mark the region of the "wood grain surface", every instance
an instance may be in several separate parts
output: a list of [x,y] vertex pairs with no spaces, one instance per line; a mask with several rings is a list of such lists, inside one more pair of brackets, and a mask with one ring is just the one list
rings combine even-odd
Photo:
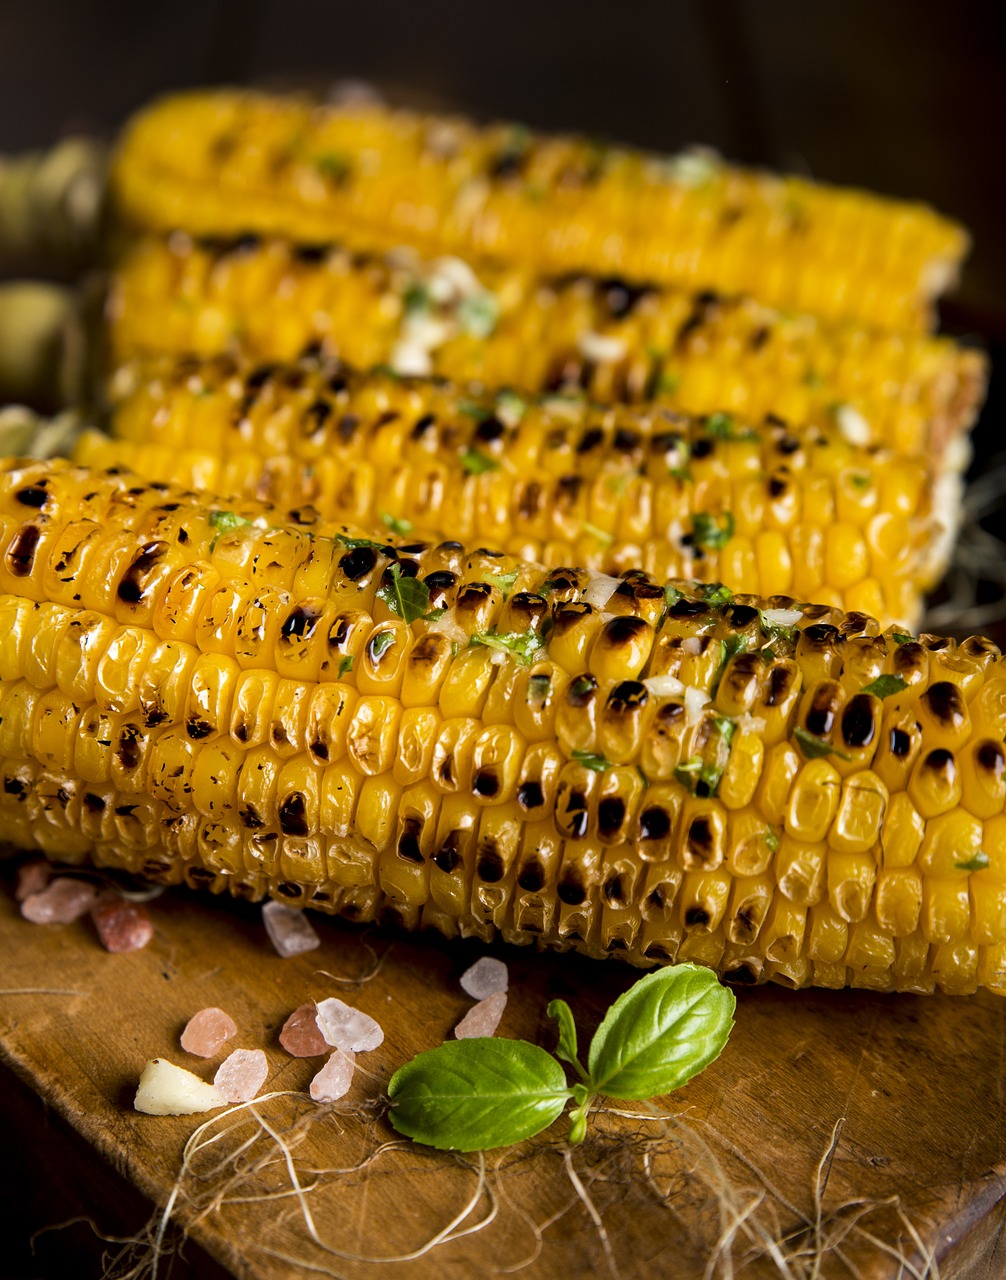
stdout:
[[[420,1280],[514,1273],[529,1280],[571,1274],[697,1278],[728,1251],[740,1276],[847,1277],[881,1280],[924,1275],[983,1280],[1006,1275],[1006,1248],[999,1246],[1006,1181],[1006,1116],[1003,1079],[1006,1003],[986,994],[957,999],[765,988],[738,992],[737,1027],[723,1056],[685,1089],[636,1116],[600,1114],[584,1147],[567,1149],[564,1118],[538,1139],[485,1157],[457,1157],[398,1142],[379,1105],[389,1076],[404,1060],[444,1039],[471,1003],[457,985],[461,972],[485,947],[372,929],[362,932],[316,917],[322,948],[288,961],[271,952],[256,907],[173,890],[150,905],[157,936],[146,951],[120,957],[103,952],[88,921],[63,927],[30,925],[17,914],[9,865],[0,869],[0,1058],[61,1120],[42,1135],[59,1163],[64,1121],[85,1140],[89,1158],[64,1165],[98,1229],[121,1232],[124,1205],[135,1233],[175,1189],[186,1141],[206,1117],[149,1117],[130,1108],[138,1074],[147,1058],[161,1055],[211,1078],[215,1064],[186,1056],[178,1046],[179,1031],[195,1010],[214,1003],[230,1012],[241,1030],[229,1047],[265,1047],[271,1067],[266,1090],[292,1093],[256,1103],[255,1114],[292,1149],[289,1160],[250,1112],[221,1112],[206,1136],[223,1135],[203,1151],[176,1195],[174,1212],[200,1250],[236,1276],[267,1280],[327,1272],[352,1279],[392,1274]],[[555,1045],[545,1005],[559,995],[572,1004],[584,1042],[607,1006],[636,976],[627,966],[500,947],[511,973],[511,995],[499,1034]],[[287,1014],[305,1000],[338,994],[378,1018],[387,1032],[383,1047],[365,1056],[345,1103],[319,1109],[303,1094],[319,1061],[290,1059],[275,1038]],[[25,1135],[8,1118],[19,1090],[5,1088],[0,1103],[0,1153],[11,1170]],[[141,1194],[131,1201],[115,1197],[112,1169]],[[448,1240],[421,1251],[470,1206]],[[49,988],[79,995],[12,994],[21,988]],[[305,1191],[302,1203],[290,1194],[292,1168]],[[329,1251],[311,1242],[302,1207]],[[230,1158],[240,1143],[253,1139],[236,1166]],[[394,1269],[383,1259],[418,1254]],[[51,1222],[67,1216],[54,1200]]]

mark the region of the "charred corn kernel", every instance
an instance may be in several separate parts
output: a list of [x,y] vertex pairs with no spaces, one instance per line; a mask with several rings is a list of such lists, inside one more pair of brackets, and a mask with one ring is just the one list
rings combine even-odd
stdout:
[[[496,541],[508,551],[543,562],[622,574],[638,564],[662,578],[693,575],[769,596],[794,590],[801,552],[793,530],[813,525],[830,541],[811,588],[814,596],[876,610],[883,621],[912,625],[920,613],[920,586],[941,530],[934,477],[926,462],[850,444],[836,427],[740,426],[721,414],[693,419],[653,405],[600,408],[583,401],[524,403],[515,411],[505,392],[474,397],[442,382],[396,379],[387,373],[357,374],[316,359],[258,370],[224,360],[199,365],[161,360],[141,362],[116,382],[122,396],[111,418],[112,439],[93,432],[81,438],[77,460],[96,466],[128,465],[153,478],[198,487],[200,476],[184,462],[195,450],[213,448],[250,460],[226,490],[234,500],[266,496],[290,509],[291,519],[327,518],[412,525],[442,537]],[[368,611],[392,621],[384,598],[390,585],[379,539],[351,547],[331,565],[323,547],[304,547],[294,531],[261,529],[257,547],[251,532],[219,534],[213,563],[223,577],[214,608],[197,606],[222,646],[238,620],[227,611],[229,583],[249,556],[258,555],[262,609],[242,621],[252,638],[238,649],[241,662],[279,626],[291,660],[321,661],[322,621],[288,613],[294,604],[268,595],[268,564],[287,565],[286,544],[297,553],[294,582],[282,568],[274,586]],[[919,473],[913,523],[867,562],[860,553],[876,515],[871,504],[850,505],[841,525],[828,523],[834,492],[852,474],[876,483],[889,470]],[[655,623],[664,604],[658,589],[627,578],[610,592],[591,588],[592,608],[576,600],[556,622],[566,642],[560,660],[574,647],[586,657],[607,612]],[[521,633],[536,607],[506,575],[494,579],[489,565],[455,597],[447,621],[471,636],[499,626],[501,605]],[[92,561],[127,554],[134,559],[126,594],[140,590],[140,578],[176,575],[183,523],[155,506],[146,518],[153,532],[140,554],[110,538],[90,550]],[[374,470],[388,431],[396,436],[385,467],[392,479],[360,487],[352,478]],[[216,405],[222,426],[207,439],[194,409],[206,400]],[[776,461],[794,444],[807,456],[802,466],[781,472]],[[434,569],[429,611],[436,613],[446,580]],[[135,604],[117,603],[119,611],[142,609],[152,590]],[[431,465],[438,467],[437,485],[427,483]]]
[[[478,127],[465,121],[360,105],[319,107],[308,101],[230,90],[183,94],[155,103],[133,119],[120,145],[113,169],[114,200],[133,225],[168,230],[179,226],[197,234],[280,233],[313,244],[336,233],[368,248],[411,242],[435,253],[456,253],[531,264],[544,271],[624,270],[629,279],[677,282],[729,292],[745,290],[775,305],[843,316],[861,313],[874,323],[902,329],[924,322],[931,300],[953,281],[968,244],[964,230],[923,206],[735,168],[708,151],[666,157],[607,147],[582,139],[535,135],[509,124]],[[646,291],[614,290],[614,309],[627,308]],[[204,331],[227,323],[211,313],[199,322]],[[403,178],[411,174],[408,200],[402,198]]]
[[[595,576],[571,568],[549,571],[480,549],[367,538],[299,508],[293,515],[247,501],[223,522],[213,501],[165,484],[149,490],[128,473],[91,473],[68,463],[6,463],[0,470],[0,521],[16,540],[17,491],[45,481],[47,543],[34,551],[39,581],[83,508],[117,553],[94,566],[120,575],[100,584],[112,612],[87,605],[86,564],[71,573],[77,606],[0,592],[0,813],[11,841],[164,879],[400,924],[524,942],[535,940],[649,964],[690,956],[743,981],[851,983],[871,989],[967,991],[986,976],[1001,989],[999,947],[1006,945],[1006,822],[1000,788],[1006,708],[986,689],[1002,679],[995,652],[982,643],[951,648],[927,637],[922,679],[867,693],[909,647],[865,616],[631,574],[612,588],[598,628],[566,669],[550,621],[597,590]],[[163,538],[168,515],[205,587],[194,606],[177,588],[187,561],[142,580],[143,622],[118,617],[112,604],[143,548]],[[486,632],[434,631],[427,596],[437,589],[446,617],[470,586]],[[308,555],[327,565],[327,596],[295,587]],[[345,606],[361,562],[339,563],[361,550],[373,604]],[[331,659],[352,633],[353,670]],[[949,654],[968,686],[944,678]],[[507,608],[521,593],[537,603]]]

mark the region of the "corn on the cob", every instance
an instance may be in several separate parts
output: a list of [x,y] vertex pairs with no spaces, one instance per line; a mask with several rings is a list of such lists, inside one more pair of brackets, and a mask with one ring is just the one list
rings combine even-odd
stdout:
[[156,103],[134,119],[121,142],[113,177],[120,212],[139,227],[226,236],[255,230],[313,243],[351,236],[364,247],[386,247],[402,241],[429,249],[534,266],[546,272],[615,270],[632,279],[752,294],[768,304],[895,328],[919,327],[929,321],[932,301],[955,277],[968,240],[963,229],[926,208],[852,191],[737,169],[704,152],[666,158],[572,139],[534,135],[513,126],[478,128],[461,120],[389,111],[372,105],[329,107],[247,92],[221,91],[184,94]]
[[983,986],[1006,992],[1006,666],[990,641],[911,640],[861,615],[657,582],[633,572],[591,605],[592,576],[578,569],[544,569],[454,542],[382,544],[324,528],[317,516],[246,503],[233,512],[183,490],[66,464],[7,462],[0,477],[0,809],[6,838],[66,860],[90,859],[162,879],[314,906],[343,915],[618,955],[641,965],[690,958],[735,980],[962,993]]
[[110,297],[111,347],[116,364],[142,353],[241,354],[257,361],[291,360],[316,347],[361,369],[384,363],[408,374],[437,374],[459,381],[555,392],[581,388],[600,403],[651,399],[691,413],[736,412],[756,421],[771,413],[798,423],[843,424],[863,444],[876,443],[959,470],[947,450],[971,426],[984,393],[986,358],[946,338],[877,331],[771,310],[749,298],[633,286],[620,279],[582,276],[548,280],[523,269],[488,269],[477,275],[459,259],[422,260],[415,255],[366,256],[335,248],[300,247],[281,241],[196,242],[179,233],[169,239],[145,238],[132,247],[120,264]]
[[86,466],[124,465],[151,479],[170,480],[228,496],[259,497],[287,507],[313,505],[324,517],[372,526],[418,527],[440,537],[489,541],[523,558],[613,572],[639,567],[659,578],[692,577],[767,596],[785,592],[912,626],[920,616],[922,586],[938,569],[942,512],[934,511],[932,478],[923,462],[851,446],[835,429],[743,426],[725,414],[694,420],[665,409],[597,408],[578,400],[550,400],[530,405],[510,395],[469,398],[449,385],[378,374],[363,375],[312,359],[293,366],[266,366],[240,377],[232,362],[153,362],[122,370],[112,439],[93,431],[81,438],[74,457]]

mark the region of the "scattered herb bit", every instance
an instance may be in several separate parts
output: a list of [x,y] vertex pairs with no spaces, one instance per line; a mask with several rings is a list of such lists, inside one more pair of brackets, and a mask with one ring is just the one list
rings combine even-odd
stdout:
[[584,675],[575,679],[570,686],[570,694],[575,698],[579,698],[584,696],[593,690],[595,686],[591,676]]
[[397,369],[386,363],[381,363],[373,367],[372,372],[375,374],[387,377],[400,382],[403,376]]
[[707,434],[719,439],[727,441],[750,441],[759,439],[758,432],[751,428],[739,428],[732,415],[722,412],[715,412],[705,421],[705,430]]
[[657,392],[667,395],[673,395],[680,388],[681,378],[680,374],[672,370],[665,369],[660,374],[657,381]]
[[591,771],[604,772],[612,767],[610,762],[602,755],[585,750],[578,749],[571,752],[571,758]]
[[517,425],[526,412],[528,407],[527,402],[519,395],[507,387],[498,393],[496,399],[496,413],[507,425],[512,427]]
[[706,755],[692,757],[675,771],[676,780],[699,798],[711,798],[715,796],[730,758],[731,743],[736,730],[736,723],[728,717],[713,716],[712,721],[717,731],[716,737],[709,742]]
[[[555,1056],[528,1042],[493,1038],[480,1038],[449,1042],[417,1056],[397,1071],[389,1083],[390,1119],[395,1129],[409,1138],[442,1150],[480,1151],[519,1142],[548,1128],[571,1101],[569,1142],[578,1143],[584,1138],[589,1113],[598,1095],[624,1101],[640,1101],[679,1089],[717,1058],[725,1046],[733,1025],[735,998],[706,967],[684,963],[645,974],[612,1004],[591,1042],[586,1068],[579,1059],[576,1026],[570,1007],[562,1000],[551,1001],[547,1011],[560,1025]],[[580,1080],[569,1086],[559,1059],[568,1063]]]
[[606,489],[614,496],[619,498],[623,496],[632,480],[637,477],[637,473],[629,471],[606,477],[605,484]]
[[504,600],[508,598],[519,576],[519,569],[508,572],[500,572],[489,570],[482,580],[487,582],[491,585],[497,585],[502,592]]
[[424,312],[430,308],[431,299],[429,289],[423,282],[416,280],[410,282],[403,291],[402,299],[405,312],[409,314]]
[[461,455],[461,462],[464,469],[468,474],[478,475],[500,469],[500,462],[473,447],[469,447]]
[[666,604],[668,608],[672,606],[682,598],[683,593],[671,584],[665,584],[664,589],[664,595]]
[[338,675],[340,679],[345,675],[352,671],[354,662],[354,656],[350,655],[342,658],[339,668]]
[[480,421],[490,415],[490,411],[486,406],[470,400],[464,399],[459,399],[456,404],[456,411],[460,414],[474,419]]
[[970,872],[976,872],[987,868],[990,864],[990,860],[987,854],[982,850],[978,850],[973,857],[966,861],[954,863],[958,869]]
[[810,388],[815,389],[819,389],[824,385],[821,376],[812,368],[808,368],[805,373],[803,379],[804,384]]
[[387,544],[364,538],[356,538],[340,534],[335,534],[337,540],[349,549],[368,548],[383,552]]
[[253,523],[250,519],[242,517],[231,511],[212,511],[209,517],[209,524],[221,534],[230,533],[239,528],[249,526]]
[[542,706],[551,692],[551,677],[546,674],[534,674],[529,677],[526,694],[526,702],[530,705]]
[[853,486],[861,491],[867,489],[871,483],[870,476],[859,473],[854,473],[850,475],[850,481]]
[[584,521],[581,527],[583,532],[588,534],[606,546],[610,546],[614,541],[614,535],[609,533],[595,525],[589,522]]
[[381,512],[381,520],[394,533],[403,537],[414,530],[414,523],[404,518],[396,517],[386,512]]
[[673,478],[684,484],[692,482],[693,478],[689,465],[668,468],[668,474]]
[[721,657],[710,686],[710,696],[715,697],[726,668],[731,659],[738,653],[747,651],[749,646],[748,636],[741,634],[735,633],[720,641],[721,647]]
[[429,605],[430,591],[426,583],[417,578],[402,576],[400,566],[394,562],[391,567],[392,581],[378,590],[377,597],[383,601],[390,610],[409,624],[424,617]]
[[777,852],[781,843],[779,835],[771,828],[766,828],[763,836],[765,844],[772,853]]
[[370,644],[371,654],[375,660],[379,660],[383,655],[394,643],[395,638],[393,632],[389,631],[380,631],[372,639]]
[[862,688],[861,692],[873,695],[881,699],[885,699],[903,691],[907,688],[907,682],[902,676],[895,674],[884,674]]
[[838,750],[819,738],[809,733],[801,727],[797,727],[794,732],[795,739],[802,752],[807,759],[819,759],[830,755],[834,755],[846,761],[851,761],[853,757]]
[[711,550],[720,550],[731,540],[735,530],[735,520],[733,514],[727,510],[719,518],[707,512],[695,512],[692,518],[692,541],[695,546]]
[[780,624],[767,619],[764,612],[760,610],[760,625],[762,633],[772,641],[781,640],[790,645],[797,644],[797,626]]
[[897,632],[892,632],[892,637],[898,645],[901,645],[913,642],[914,637],[910,634]]
[[470,643],[474,645],[480,645],[509,654],[525,665],[531,665],[540,655],[545,647],[541,636],[535,630],[522,633],[508,633],[500,635],[490,632],[472,635]]
[[701,599],[714,607],[721,607],[731,601],[734,593],[722,583],[697,584],[697,593]]
[[315,161],[315,167],[322,176],[333,183],[340,184],[346,181],[351,172],[351,166],[347,157],[339,153],[330,152],[318,156]]
[[432,622],[437,621],[443,616],[446,611],[445,607],[439,607],[428,611],[427,613],[423,615],[423,620]]
[[464,298],[457,308],[457,316],[460,326],[467,334],[482,339],[489,337],[494,330],[499,318],[500,307],[496,296],[486,290]]

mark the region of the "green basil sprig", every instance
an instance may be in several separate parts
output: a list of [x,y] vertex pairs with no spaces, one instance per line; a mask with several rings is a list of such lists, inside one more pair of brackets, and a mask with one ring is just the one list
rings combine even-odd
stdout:
[[[592,1040],[585,1068],[579,1059],[575,1021],[565,1000],[552,1000],[547,1011],[559,1024],[559,1042],[554,1056],[530,1042],[493,1038],[478,1038],[449,1042],[419,1055],[396,1071],[389,1084],[390,1122],[403,1135],[441,1150],[478,1151],[512,1144],[539,1133],[555,1121],[571,1100],[569,1142],[583,1141],[590,1111],[599,1094],[616,1100],[642,1100],[680,1088],[713,1061],[724,1048],[733,1025],[735,997],[707,968],[685,963],[648,973],[612,1004]],[[570,1086],[558,1058],[568,1063],[579,1078]]]

